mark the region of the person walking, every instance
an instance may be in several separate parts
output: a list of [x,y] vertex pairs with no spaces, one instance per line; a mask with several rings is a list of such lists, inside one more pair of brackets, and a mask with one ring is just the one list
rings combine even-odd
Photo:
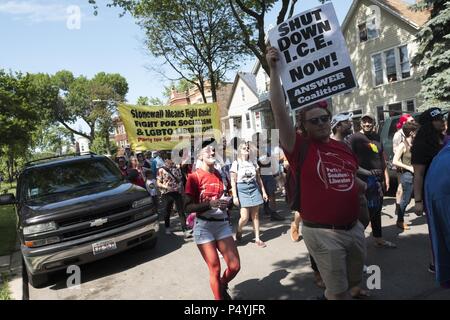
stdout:
[[[414,144],[411,149],[411,162],[414,172],[414,179],[413,183],[415,206],[414,211],[417,216],[422,216],[426,207],[423,202],[424,198],[424,183],[428,168],[430,165],[433,159],[443,147],[444,139],[443,131],[445,127],[443,115],[444,115],[441,109],[436,107],[432,107],[421,114],[419,118],[420,127],[415,137]],[[435,268],[432,257],[428,270],[433,273],[435,272]]]
[[126,163],[126,161],[124,157],[119,157],[118,160],[118,166],[122,176],[125,177],[129,176],[128,175],[128,167]]
[[[232,205],[231,197],[228,197],[229,191],[229,183],[223,179],[218,171],[214,167],[216,161],[213,141],[205,141],[199,154],[199,158],[203,164],[188,176],[185,192],[186,198],[185,204],[186,212],[191,213],[195,212],[196,214],[194,225],[194,240],[201,254],[209,269],[209,278],[211,289],[216,300],[232,300],[228,292],[228,283],[236,276],[240,269],[240,259],[236,244],[232,236],[232,229],[228,210]],[[218,251],[222,255],[225,261],[227,268],[221,277],[221,265]]]
[[239,241],[242,239],[242,229],[248,221],[250,215],[252,220],[255,237],[255,244],[259,247],[263,248],[267,246],[260,238],[259,206],[263,204],[263,202],[269,200],[261,179],[259,168],[256,162],[251,161],[250,148],[250,143],[243,143],[239,146],[238,153],[238,159],[233,162],[230,170],[233,200],[234,204],[240,208],[240,214],[241,216],[238,225],[236,235],[236,240]]
[[132,183],[137,185],[143,188],[145,188],[145,183],[142,168],[139,164],[138,160],[135,156],[131,156],[129,159],[129,169],[127,170],[128,174],[128,177]]
[[375,242],[375,246],[379,248],[396,248],[395,244],[382,238],[382,233],[381,214],[383,203],[383,182],[385,185],[386,192],[389,188],[389,177],[387,172],[385,158],[382,145],[380,141],[380,137],[374,132],[375,118],[370,114],[364,114],[361,119],[361,131],[353,134],[348,138],[348,143],[351,148],[357,157],[359,165],[358,177],[364,181],[367,185],[366,197],[368,206],[372,231]]
[[[273,153],[270,147],[268,149],[267,144],[270,145],[270,141],[266,142],[266,143],[258,141],[257,143],[258,160],[257,163],[260,169],[261,179],[268,197],[268,201],[264,201],[264,205],[263,210],[265,214],[269,216],[272,221],[282,221],[285,219],[277,212],[276,201],[276,195],[277,183],[274,174],[278,174],[279,168],[279,162],[277,157],[275,166],[272,165],[272,161]],[[258,135],[257,138],[259,140]]]
[[406,138],[401,142],[397,148],[394,156],[393,163],[401,173],[400,180],[402,192],[402,197],[400,203],[400,207],[397,213],[397,227],[403,230],[408,230],[411,228],[406,224],[404,223],[404,219],[406,208],[411,200],[413,189],[413,180],[414,170],[411,163],[411,149],[418,125],[413,122],[408,122],[403,125],[402,130]]
[[[398,147],[406,138],[403,127],[406,123],[412,123],[416,120],[409,114],[403,114],[399,119],[396,125],[397,130],[393,137],[393,154],[395,155]],[[398,182],[396,194],[396,205],[395,214],[398,215],[400,208],[401,201],[403,192],[402,185],[400,180],[402,173],[402,169],[397,167],[397,182]]]
[[[300,170],[300,179],[298,183],[300,211],[303,221],[302,234],[306,245],[309,252],[314,259],[326,287],[324,295],[326,299],[351,299],[350,288],[359,284],[362,279],[365,250],[364,226],[358,221],[359,202],[358,194],[365,185],[356,175],[358,160],[350,150],[341,143],[330,138],[331,130],[331,114],[324,103],[315,103],[300,110],[300,126],[302,134],[296,133],[286,108],[285,97],[281,85],[278,61],[279,53],[276,48],[270,47],[266,56],[270,71],[270,88],[271,106],[274,116],[276,125],[279,129],[280,143],[290,164],[292,170]],[[302,159],[302,167],[298,167],[302,157]]]
[[171,159],[166,159],[163,166],[158,169],[157,178],[157,186],[162,198],[160,202],[161,213],[164,218],[165,228],[166,234],[171,234],[172,232],[170,225],[170,216],[174,203],[179,216],[181,227],[185,238],[189,238],[192,236],[188,231],[186,224],[182,195],[183,192],[182,177],[181,171],[176,166]]
[[450,289],[450,252],[449,248],[450,238],[450,180],[450,145],[448,142],[443,149],[434,157],[426,175],[425,182],[425,202],[427,210],[427,220],[429,227],[433,252],[434,256],[433,266],[435,266],[436,280],[442,287]]

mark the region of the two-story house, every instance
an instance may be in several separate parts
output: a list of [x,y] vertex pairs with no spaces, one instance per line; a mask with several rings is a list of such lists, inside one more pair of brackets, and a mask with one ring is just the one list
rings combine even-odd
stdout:
[[226,117],[221,118],[223,132],[226,133],[226,139],[229,140],[234,137],[238,137],[245,140],[251,140],[254,133],[260,132],[264,129],[270,130],[275,128],[273,115],[270,107],[269,94],[269,88],[270,78],[261,66],[260,62],[257,60],[251,72],[238,72],[235,78],[231,92],[231,97],[227,106],[228,113]]
[[419,70],[411,66],[411,60],[417,49],[417,45],[414,40],[419,29],[429,18],[429,12],[414,12],[409,7],[412,1],[407,2],[399,0],[354,0],[341,27],[355,71],[358,87],[351,92],[333,97],[333,114],[344,111],[352,111],[354,115],[355,129],[358,130],[360,116],[365,113],[370,113],[378,118],[378,123],[383,122],[385,118],[396,113],[406,112],[410,113],[425,108],[422,100],[416,95],[420,91]]

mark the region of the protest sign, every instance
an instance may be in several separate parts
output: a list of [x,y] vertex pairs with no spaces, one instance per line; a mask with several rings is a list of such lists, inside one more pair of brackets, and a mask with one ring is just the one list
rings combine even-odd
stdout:
[[299,14],[284,22],[269,31],[269,38],[271,45],[279,49],[280,53],[280,68],[281,80],[289,102],[291,109],[297,109],[340,93],[346,92],[356,87],[354,73],[345,40],[341,32],[339,25],[332,3],[328,3]]
[[205,140],[212,137],[219,141],[221,135],[219,123],[219,115],[217,104],[202,104],[179,106],[136,106],[121,104],[118,108],[120,117],[124,124],[127,135],[132,149],[137,151],[152,150],[170,150],[177,146],[178,147],[188,145],[193,137],[197,138],[200,137]]

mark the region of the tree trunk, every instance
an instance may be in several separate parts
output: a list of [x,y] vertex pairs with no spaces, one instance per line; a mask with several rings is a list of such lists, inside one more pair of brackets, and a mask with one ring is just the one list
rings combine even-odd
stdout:
[[106,132],[105,131],[106,146],[107,154],[110,155],[111,153],[110,143],[109,136],[109,131],[105,130]]

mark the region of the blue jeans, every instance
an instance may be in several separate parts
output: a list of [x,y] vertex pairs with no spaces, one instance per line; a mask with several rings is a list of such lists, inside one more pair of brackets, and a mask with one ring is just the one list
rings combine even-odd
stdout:
[[406,208],[411,200],[413,189],[413,175],[411,172],[407,171],[401,174],[400,181],[403,189],[403,193],[402,198],[400,204],[400,211],[398,215],[397,221],[399,222],[403,222],[404,220],[404,215]]

